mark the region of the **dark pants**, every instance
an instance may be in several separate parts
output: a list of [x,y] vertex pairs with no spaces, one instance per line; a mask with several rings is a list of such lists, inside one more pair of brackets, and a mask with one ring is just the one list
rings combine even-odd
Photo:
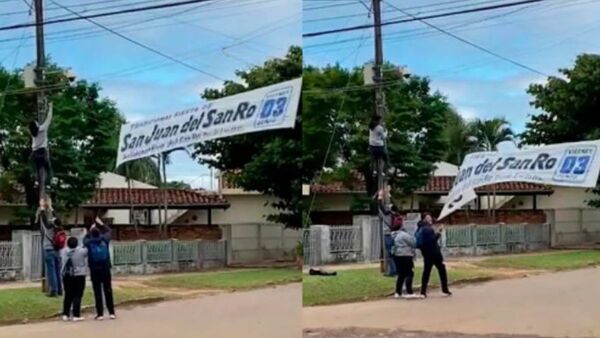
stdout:
[[407,294],[413,294],[412,286],[414,274],[414,264],[413,257],[409,256],[403,256],[401,257],[397,256],[393,256],[394,260],[398,273],[396,284],[396,293],[400,295],[402,294],[403,285],[406,285]]
[[435,266],[438,271],[442,289],[443,292],[449,292],[446,267],[443,261],[443,257],[441,253],[437,253],[433,254],[423,254],[424,262],[424,268],[422,277],[421,290],[421,294],[426,295],[427,293],[427,288],[429,281],[432,268]]
[[93,268],[90,268],[91,277],[95,300],[95,304],[97,316],[103,316],[104,310],[103,301],[105,300],[108,311],[111,315],[115,314],[113,297],[111,272],[109,267],[97,267]]
[[390,234],[386,234],[385,236],[384,234],[384,240],[385,248],[387,255],[387,271],[386,269],[387,276],[391,276],[392,277],[397,275],[397,269],[394,258],[393,259],[392,249],[394,242],[393,238]]
[[63,305],[63,315],[70,316],[72,310],[73,317],[81,317],[81,304],[84,291],[85,287],[85,276],[65,276],[63,281],[65,294]]
[[51,168],[50,163],[49,154],[46,148],[41,148],[32,152],[31,158],[33,162],[36,175],[36,179],[38,183],[39,187],[39,196],[43,198],[46,194],[46,186],[49,185],[51,176]]
[[58,295],[62,294],[61,270],[62,266],[61,263],[61,259],[57,251],[53,250],[45,250],[44,255],[46,278],[48,285],[49,291],[51,295]]

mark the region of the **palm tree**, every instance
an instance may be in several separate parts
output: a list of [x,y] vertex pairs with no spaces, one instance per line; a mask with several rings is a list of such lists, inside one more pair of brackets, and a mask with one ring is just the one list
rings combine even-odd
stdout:
[[448,113],[446,127],[443,132],[445,137],[447,148],[445,159],[448,162],[456,165],[460,165],[466,155],[473,148],[473,143],[470,138],[471,136],[471,130],[469,125],[459,114],[454,111],[449,111]]
[[[509,141],[515,142],[515,135],[506,119],[502,118],[495,118],[487,120],[475,119],[470,125],[472,137],[475,145],[475,149],[479,151],[497,151],[497,144],[502,142]],[[493,202],[493,212],[492,223],[495,218],[495,211],[496,197],[495,186],[492,186]],[[490,216],[490,195],[488,191],[487,199],[488,203],[488,216]]]
[[477,119],[470,123],[471,134],[475,143],[475,148],[480,151],[497,151],[497,144],[506,141],[515,141],[515,135],[505,118],[495,118],[487,120]]

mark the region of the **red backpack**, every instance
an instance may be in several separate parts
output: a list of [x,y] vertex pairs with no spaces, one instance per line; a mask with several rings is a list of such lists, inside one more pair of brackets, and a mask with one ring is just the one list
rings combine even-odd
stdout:
[[392,221],[391,230],[393,231],[397,231],[402,227],[403,223],[403,218],[400,214],[394,213],[392,217]]
[[55,250],[59,251],[63,249],[65,247],[67,239],[66,233],[63,231],[59,231],[55,233],[53,240]]

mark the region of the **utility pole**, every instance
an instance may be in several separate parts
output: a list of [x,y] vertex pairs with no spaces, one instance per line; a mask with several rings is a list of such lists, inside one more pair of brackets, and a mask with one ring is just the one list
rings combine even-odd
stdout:
[[[39,123],[45,120],[47,107],[46,96],[44,90],[42,89],[45,85],[45,55],[44,32],[43,0],[34,0],[36,29],[36,49],[37,59],[35,73],[35,83],[37,90],[37,118]],[[42,263],[41,261],[42,271],[41,277],[42,283],[42,292],[47,292],[48,287],[46,277],[44,253],[43,244],[44,234],[41,235]],[[42,198],[46,200],[45,192],[43,186],[46,182],[38,182],[38,193],[39,195],[36,203],[42,199]],[[45,217],[46,221],[50,219],[50,217]]]
[[[374,31],[375,41],[374,45],[375,49],[375,61],[373,69],[374,73],[375,91],[375,115],[381,117],[383,123],[385,115],[385,99],[382,85],[383,79],[383,73],[382,69],[383,65],[383,46],[381,20],[381,0],[372,0],[372,6],[374,21]],[[379,160],[377,171],[378,187],[378,191],[383,191],[383,204],[386,208],[389,203],[387,196],[386,181],[384,171],[385,165],[384,160]],[[387,251],[385,248],[384,229],[384,222],[382,218],[380,221],[381,227],[381,261],[380,268],[382,273],[386,271],[387,261],[389,259]]]

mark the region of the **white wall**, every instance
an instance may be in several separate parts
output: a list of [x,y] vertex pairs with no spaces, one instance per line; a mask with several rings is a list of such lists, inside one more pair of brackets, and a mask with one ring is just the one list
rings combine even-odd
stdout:
[[[548,196],[542,195],[537,196],[537,209],[565,209],[576,208],[591,209],[587,204],[587,200],[600,198],[599,196],[587,191],[587,189],[578,188],[554,187],[554,193]],[[511,210],[515,206],[515,209],[533,209],[533,198],[530,196],[516,196],[503,207]]]
[[[128,187],[126,178],[123,176],[108,172],[106,172],[101,174],[99,179],[100,181],[100,188],[126,188]],[[136,180],[132,180],[131,183],[133,188],[157,188],[156,186],[150,185]]]
[[[275,209],[265,203],[272,201],[273,199],[263,195],[251,194],[243,195],[227,195],[223,196],[230,202],[231,207],[225,210],[217,209],[212,211],[212,220],[213,224],[237,224],[260,223],[267,223],[265,216],[272,213],[279,213]],[[207,219],[207,210],[191,210],[177,221],[184,224],[186,220],[191,221],[192,217],[196,217],[201,224],[205,224]]]

